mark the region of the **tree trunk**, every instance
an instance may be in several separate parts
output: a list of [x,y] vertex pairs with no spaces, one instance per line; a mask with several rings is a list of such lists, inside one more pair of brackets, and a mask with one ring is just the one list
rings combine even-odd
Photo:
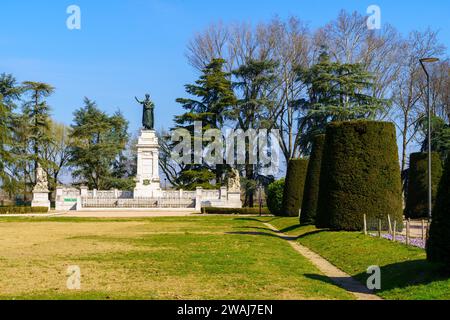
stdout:
[[[246,193],[246,206],[251,207],[255,206],[254,205],[254,191],[252,186],[249,187],[251,188],[247,188]],[[252,164],[247,164],[246,167],[246,178],[248,182],[246,183],[253,181],[254,179],[254,168]]]

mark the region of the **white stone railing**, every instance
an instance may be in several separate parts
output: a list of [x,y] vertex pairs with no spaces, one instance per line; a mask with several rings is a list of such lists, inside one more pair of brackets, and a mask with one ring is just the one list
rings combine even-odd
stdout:
[[87,187],[81,187],[80,190],[73,188],[57,188],[56,207],[57,210],[80,210],[84,208],[183,208],[195,208],[196,211],[200,211],[202,206],[227,207],[238,207],[242,206],[239,192],[228,192],[226,187],[223,187],[219,190],[205,190],[197,187],[196,191],[172,190],[163,190],[158,198],[134,198],[133,191],[111,190],[88,190]]

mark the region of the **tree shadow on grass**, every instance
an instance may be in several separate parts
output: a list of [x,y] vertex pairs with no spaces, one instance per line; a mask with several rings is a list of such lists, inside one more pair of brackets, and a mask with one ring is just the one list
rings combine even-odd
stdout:
[[320,281],[325,283],[332,284],[338,287],[346,290],[352,293],[375,294],[376,292],[368,289],[363,285],[358,282],[354,286],[354,282],[351,278],[345,277],[329,277],[324,275],[314,274],[304,274],[305,277],[313,280]]
[[[442,264],[431,263],[424,259],[420,260],[405,261],[388,265],[381,267],[381,283],[382,287],[379,292],[389,291],[395,289],[400,289],[410,287],[412,286],[425,285],[438,281],[448,280],[450,277],[450,273],[444,270]],[[355,275],[354,278],[365,283],[370,275],[365,272]]]
[[253,221],[261,223],[269,223],[277,220],[281,218],[278,217],[273,217],[269,220],[267,220],[261,219],[265,217],[258,218],[260,217],[247,217],[245,218],[236,218],[233,220],[238,221]]
[[225,234],[240,235],[262,236],[267,236],[274,237],[289,241],[295,241],[304,237],[305,237],[316,234],[326,231],[327,230],[316,230],[309,232],[303,234],[298,236],[294,236],[284,235],[281,231],[277,232],[273,230],[268,228],[258,227],[240,227],[243,228],[261,230],[267,231],[266,232],[262,232],[254,231],[256,232],[247,231],[249,232],[244,231],[228,232]]
[[[416,286],[425,286],[438,281],[444,281],[450,279],[450,272],[445,270],[442,265],[431,263],[426,260],[414,260],[412,261],[406,261],[392,264],[381,267],[381,289],[372,292],[376,294],[381,294],[396,289],[403,289],[410,288]],[[364,286],[366,286],[367,279],[373,274],[368,274],[364,272],[352,276]],[[328,278],[325,276],[308,274],[310,275],[304,275],[309,278],[325,282],[329,282],[330,279],[338,283],[339,279]],[[440,292],[439,290],[431,293],[437,296],[431,298],[439,298],[440,295],[443,298],[448,298],[448,289],[447,292]],[[409,295],[414,299],[422,297],[415,297],[413,292]]]
[[261,236],[272,237],[287,240],[292,240],[284,236],[279,234],[273,233],[270,229],[266,229],[272,232],[256,232],[258,231],[250,232],[252,231],[244,232],[246,231],[238,232],[240,231],[232,232],[227,232],[224,234],[233,235],[240,235],[257,236]]

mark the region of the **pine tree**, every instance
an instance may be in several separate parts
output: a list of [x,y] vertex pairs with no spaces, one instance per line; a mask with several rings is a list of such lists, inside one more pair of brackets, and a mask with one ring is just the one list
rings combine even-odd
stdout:
[[30,100],[26,102],[23,107],[23,113],[28,126],[30,135],[29,138],[31,144],[32,152],[29,156],[29,159],[34,163],[34,175],[36,175],[36,170],[41,159],[40,154],[45,145],[50,144],[52,140],[50,130],[50,108],[45,99],[54,93],[54,88],[49,84],[38,82],[27,81],[23,83],[24,92],[30,95]]
[[[12,149],[14,145],[13,138],[15,126],[13,122],[14,116],[14,110],[16,107],[16,101],[18,101],[22,92],[22,88],[18,86],[15,78],[10,74],[3,74],[0,75],[0,182],[3,189],[11,195],[17,192],[15,178],[12,174],[11,167],[14,163],[15,157]],[[8,166],[10,170],[7,170]]]
[[[249,60],[232,73],[238,80],[232,85],[240,97],[237,102],[236,106],[232,109],[232,118],[237,121],[237,128],[246,131],[250,129],[258,129],[270,127],[270,123],[267,122],[268,116],[267,111],[273,109],[274,101],[274,97],[271,96],[272,88],[276,78],[274,73],[277,65],[275,62],[268,60]],[[258,181],[263,182],[268,180],[258,174],[258,165],[249,162],[249,153],[255,150],[249,150],[250,145],[250,141],[246,140],[246,152],[245,179],[243,179],[245,191],[245,206],[254,207],[254,195],[257,188]]]
[[74,122],[70,136],[71,141],[70,150],[70,163],[76,168],[72,173],[73,177],[81,183],[86,183],[91,189],[108,190],[112,188],[131,189],[129,181],[124,181],[114,172],[114,166],[120,158],[128,140],[128,123],[124,118],[122,114],[118,112],[112,116],[109,116],[105,113],[99,110],[95,102],[85,98],[84,102],[85,106],[74,112]]
[[[209,65],[204,68],[203,73],[197,81],[193,84],[189,84],[185,86],[187,93],[196,98],[180,98],[175,101],[181,104],[186,111],[184,114],[175,117],[176,127],[171,130],[182,128],[186,129],[190,132],[192,137],[194,137],[194,122],[201,122],[203,133],[209,129],[222,129],[226,120],[230,115],[231,108],[236,102],[230,79],[230,74],[223,71],[225,60],[221,59],[213,59]],[[177,183],[184,188],[188,188],[192,189],[198,186],[209,188],[213,187],[211,183],[214,178],[217,184],[222,184],[225,167],[222,163],[214,166],[209,166],[205,163],[195,165],[190,164],[185,165],[179,174]],[[192,163],[194,163],[194,155],[192,154]]]
[[303,149],[307,149],[315,135],[324,133],[327,124],[333,121],[343,121],[359,119],[374,119],[377,113],[383,110],[388,104],[387,100],[377,98],[368,94],[370,88],[374,86],[372,73],[367,72],[363,64],[343,64],[331,61],[330,57],[326,52],[322,52],[317,63],[308,69],[298,68],[298,80],[306,85],[307,89],[307,99],[302,99],[297,102],[297,107],[307,110],[307,115],[299,120],[301,130],[303,131],[301,144]]

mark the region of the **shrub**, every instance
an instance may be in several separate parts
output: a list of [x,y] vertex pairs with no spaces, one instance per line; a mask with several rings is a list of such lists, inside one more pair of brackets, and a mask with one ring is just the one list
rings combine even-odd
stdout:
[[317,208],[319,192],[320,177],[323,149],[325,141],[325,135],[317,135],[314,139],[306,177],[300,220],[301,225],[315,225],[315,220]]
[[285,216],[298,217],[302,202],[307,169],[308,165],[308,160],[302,159],[291,159],[288,164],[287,173],[285,181],[285,185],[283,194],[282,209],[281,215]]
[[[228,214],[249,215],[258,215],[260,214],[259,207],[249,208],[220,208],[210,207],[206,207],[202,209],[202,213],[203,212],[207,214]],[[261,213],[264,215],[270,214],[270,212],[268,208],[263,207]]]
[[[428,153],[413,153],[410,157],[410,164],[408,174],[408,183],[406,195],[406,201],[405,216],[411,219],[428,217]],[[434,202],[439,184],[442,174],[442,164],[439,153],[432,153],[432,180],[433,202]]]
[[366,214],[368,219],[386,219],[388,213],[393,221],[402,222],[402,189],[395,129],[394,124],[385,122],[365,121],[332,122],[327,128],[321,170],[319,197],[316,225],[321,228],[329,228],[337,230],[358,231],[363,229],[363,215]]
[[430,229],[429,241],[427,243],[427,255],[429,260],[435,262],[444,263],[447,269],[450,269],[450,158],[448,158],[446,162],[446,166],[440,182],[434,208],[433,209],[433,217]]
[[267,193],[267,204],[268,208],[272,214],[277,216],[281,215],[282,209],[282,205],[283,195],[285,183],[285,179],[283,178],[272,183],[268,186]]
[[48,208],[46,207],[35,207],[15,206],[9,206],[5,207],[0,207],[0,214],[22,214],[41,213],[48,213]]

